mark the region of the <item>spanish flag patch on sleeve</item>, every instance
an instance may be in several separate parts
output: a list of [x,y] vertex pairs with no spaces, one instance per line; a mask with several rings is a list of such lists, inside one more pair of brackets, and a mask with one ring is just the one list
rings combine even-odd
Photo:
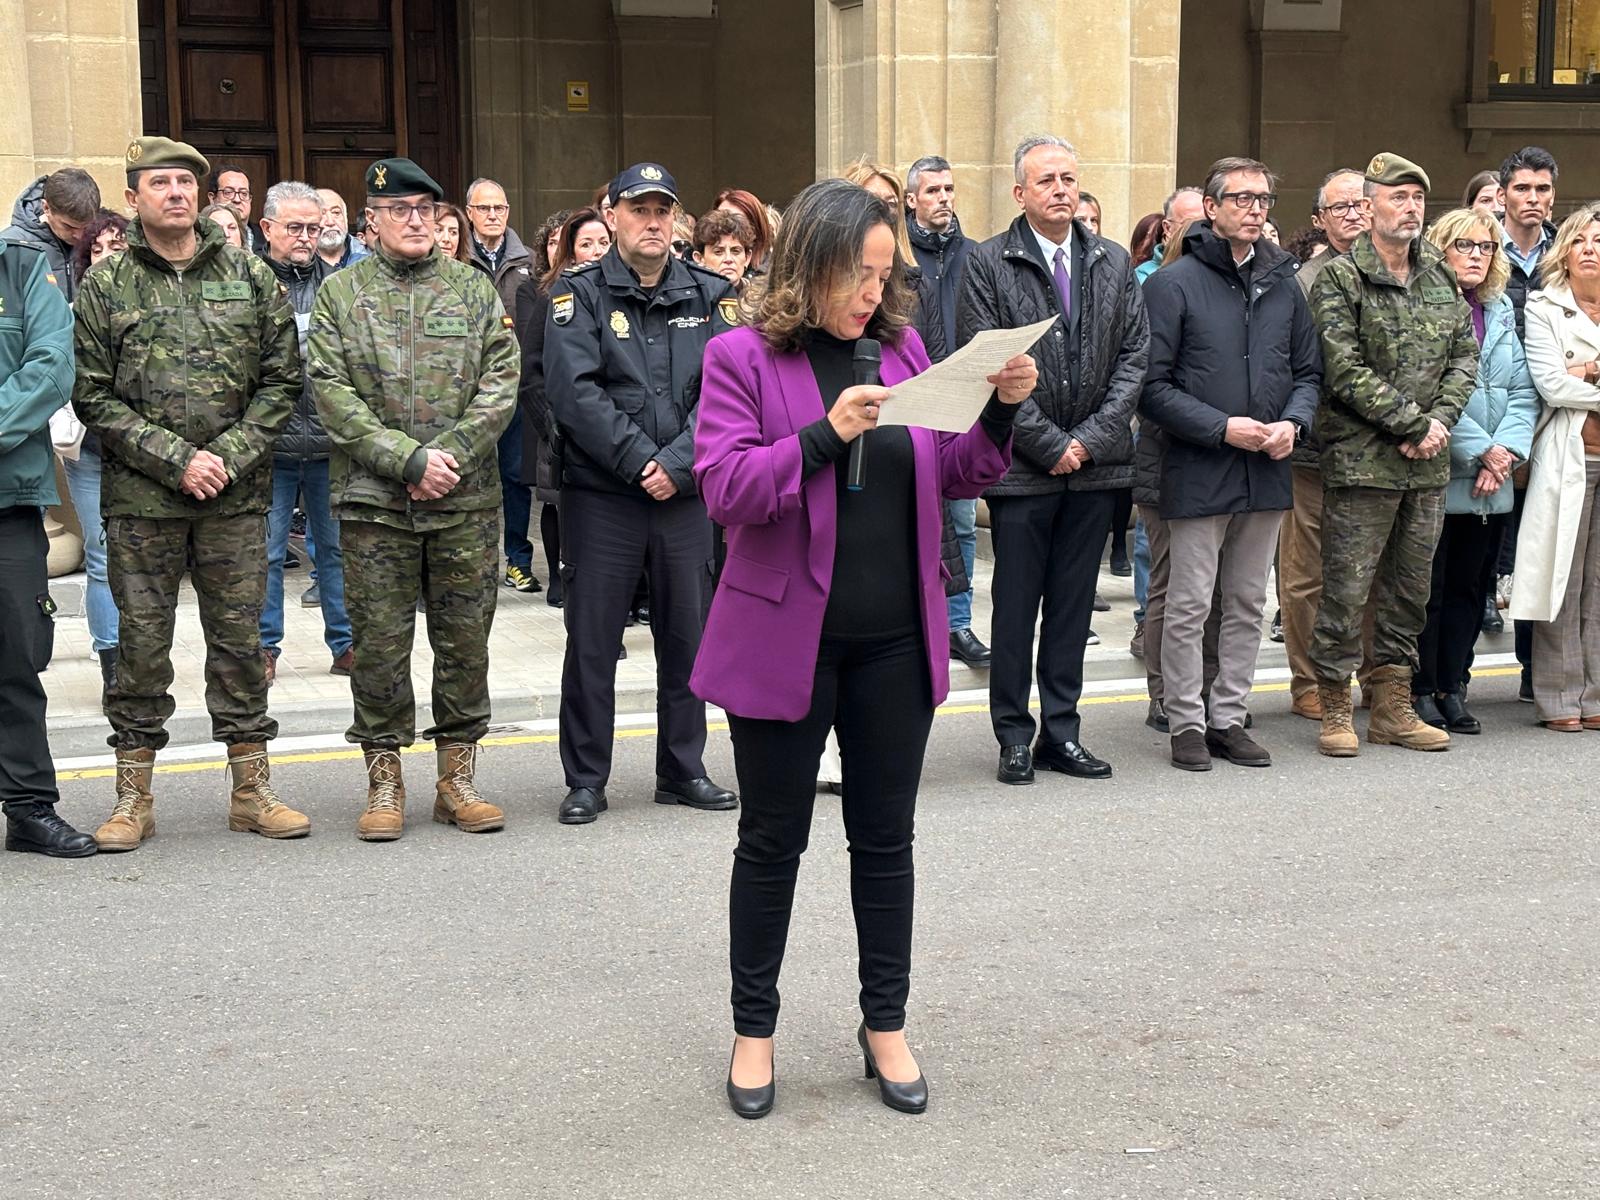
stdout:
[[507,328],[514,328],[514,322],[512,317],[508,315],[502,314],[501,320],[504,327]]

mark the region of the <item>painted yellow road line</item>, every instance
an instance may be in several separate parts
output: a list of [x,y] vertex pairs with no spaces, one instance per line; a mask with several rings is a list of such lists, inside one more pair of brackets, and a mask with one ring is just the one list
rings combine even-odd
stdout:
[[[272,763],[278,766],[294,764],[360,760],[363,754],[358,747],[346,749],[273,754]],[[158,764],[154,768],[156,774],[188,774],[223,770],[226,766],[226,757]],[[546,733],[485,737],[480,744],[487,747],[508,747],[551,744],[558,742],[558,733]],[[1146,703],[1149,697],[1143,692],[1086,696],[1079,699],[1080,706]],[[114,766],[65,770],[58,772],[58,782],[112,778],[115,774]],[[984,702],[941,706],[935,716],[965,715],[989,712],[989,705]],[[614,736],[619,739],[654,737],[658,731],[654,726],[618,728]],[[1520,667],[1500,667],[1473,672],[1476,679],[1519,674]],[[1256,684],[1253,693],[1285,692],[1290,688],[1287,681]],[[420,755],[434,753],[433,744],[425,743],[402,749],[401,754]],[[726,722],[708,723],[708,732],[726,732]]]

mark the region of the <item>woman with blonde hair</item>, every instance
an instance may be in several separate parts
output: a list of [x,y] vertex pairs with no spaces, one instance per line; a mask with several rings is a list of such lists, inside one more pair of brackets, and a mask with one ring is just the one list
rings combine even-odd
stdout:
[[1600,729],[1600,520],[1593,520],[1600,480],[1600,234],[1600,205],[1589,204],[1567,217],[1540,263],[1543,290],[1530,295],[1525,308],[1527,363],[1545,406],[1533,444],[1524,514],[1519,530],[1510,617],[1534,622],[1532,649],[1533,692],[1538,718],[1548,728],[1564,732]]
[[1418,666],[1412,677],[1413,705],[1421,720],[1451,733],[1478,734],[1482,725],[1465,707],[1464,683],[1513,504],[1510,472],[1529,456],[1539,400],[1516,329],[1512,301],[1504,294],[1511,268],[1494,219],[1480,210],[1462,207],[1442,215],[1426,233],[1427,240],[1443,252],[1470,310],[1480,353],[1476,387],[1449,440],[1450,474],[1441,535],[1434,554],[1426,624],[1418,642]]

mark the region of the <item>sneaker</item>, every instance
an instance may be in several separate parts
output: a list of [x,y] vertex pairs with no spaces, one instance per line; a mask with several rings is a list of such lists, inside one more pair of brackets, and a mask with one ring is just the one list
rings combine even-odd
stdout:
[[523,593],[536,593],[542,590],[542,584],[527,570],[516,564],[508,564],[503,581],[504,586],[512,588]]
[[1138,622],[1130,642],[1129,651],[1132,656],[1141,659],[1145,657],[1145,626],[1143,622]]
[[1272,642],[1277,643],[1282,643],[1285,641],[1282,624],[1282,617],[1281,610],[1275,613],[1271,623],[1269,637]]
[[313,582],[301,595],[301,606],[307,608],[320,608],[320,591],[317,583]]
[[1100,644],[1100,639],[1096,632],[1091,628],[1088,633],[1086,641],[1086,646],[1095,646]]

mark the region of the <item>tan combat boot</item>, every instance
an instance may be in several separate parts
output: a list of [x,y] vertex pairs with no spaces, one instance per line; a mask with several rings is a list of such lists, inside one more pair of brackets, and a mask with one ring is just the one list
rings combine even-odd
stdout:
[[1332,757],[1356,757],[1359,753],[1359,741],[1353,722],[1350,684],[1346,683],[1336,686],[1318,683],[1317,693],[1321,708],[1321,729],[1318,746],[1320,753]]
[[474,743],[442,741],[437,743],[438,779],[433,818],[436,822],[456,825],[461,830],[472,833],[499,830],[504,826],[504,816],[501,809],[483,799],[475,787],[473,776],[478,746]]
[[368,779],[366,809],[358,820],[357,835],[360,840],[373,841],[397,840],[403,835],[405,794],[400,755],[393,749],[363,747]]
[[1450,740],[1448,733],[1422,721],[1414,711],[1411,698],[1411,670],[1406,665],[1387,665],[1374,670],[1372,677],[1373,700],[1367,738],[1374,744],[1395,745],[1421,751],[1441,751],[1449,748]]
[[133,850],[156,833],[151,786],[156,751],[148,749],[118,750],[116,757],[116,801],[111,817],[96,830],[95,838],[101,852],[120,852]]
[[228,765],[233,779],[228,820],[229,829],[233,831],[253,832],[272,839],[289,839],[307,836],[310,831],[309,817],[282,804],[270,784],[270,767],[265,743],[243,743],[228,746]]

